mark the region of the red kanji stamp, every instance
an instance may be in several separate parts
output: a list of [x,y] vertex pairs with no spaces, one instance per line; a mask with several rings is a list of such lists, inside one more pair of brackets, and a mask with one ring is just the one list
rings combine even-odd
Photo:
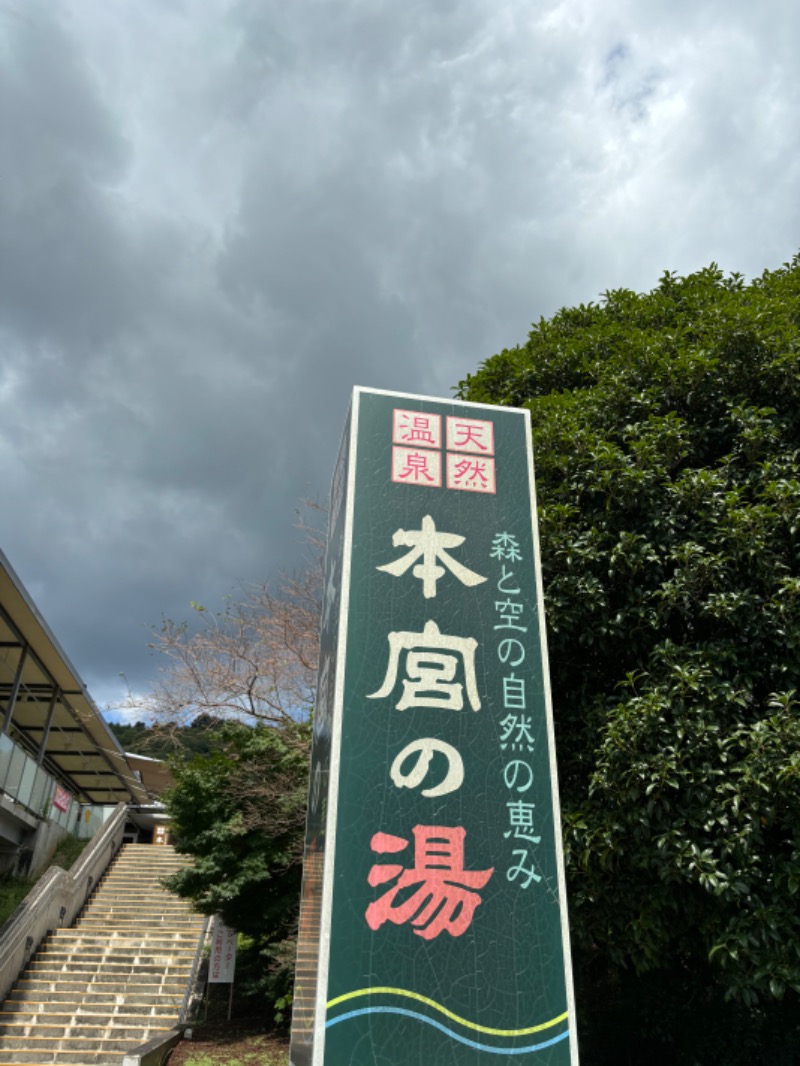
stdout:
[[447,416],[447,449],[450,450],[490,456],[494,454],[494,429],[492,421]]
[[441,453],[434,451],[402,447],[392,447],[392,481],[403,484],[412,484],[433,487],[441,487],[442,481],[442,470]]
[[480,493],[496,493],[495,461],[490,458],[480,458],[470,455],[460,455],[447,453],[447,488]]
[[398,409],[393,409],[393,443],[403,445],[415,444],[419,447],[434,448],[441,448],[441,415]]

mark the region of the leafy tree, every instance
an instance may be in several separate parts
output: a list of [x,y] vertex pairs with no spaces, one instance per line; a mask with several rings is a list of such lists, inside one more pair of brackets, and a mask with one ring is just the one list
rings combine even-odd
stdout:
[[108,726],[125,751],[132,751],[141,748],[148,734],[148,725],[141,720],[134,723],[127,723],[107,722]]
[[273,585],[247,588],[217,615],[194,603],[198,627],[165,621],[151,645],[164,656],[164,668],[151,694],[141,704],[128,704],[148,717],[155,743],[174,752],[170,762],[176,785],[165,798],[179,850],[193,856],[193,865],[171,878],[171,887],[204,914],[221,914],[226,922],[250,937],[250,949],[237,966],[237,989],[245,983],[251,992],[278,1000],[291,991],[301,879],[312,709],[318,656],[320,567],[313,567],[297,577],[279,577]]
[[458,386],[460,399],[528,407],[532,414],[546,606],[568,866],[571,919],[581,995],[578,1008],[589,1062],[750,1063],[794,1063],[800,1043],[800,470],[800,263],[800,258],[749,283],[711,267],[684,278],[667,273],[653,292],[610,291],[598,303],[565,310],[533,327],[526,344],[492,357]]
[[294,965],[297,916],[301,879],[310,736],[309,723],[291,723],[282,727],[228,723],[219,731],[216,751],[184,761],[173,759],[171,766],[177,784],[165,797],[178,849],[193,856],[193,863],[169,879],[172,890],[191,901],[200,913],[221,915],[226,923],[249,936],[261,964],[255,981],[250,977],[251,991],[266,992],[274,999],[290,991]]

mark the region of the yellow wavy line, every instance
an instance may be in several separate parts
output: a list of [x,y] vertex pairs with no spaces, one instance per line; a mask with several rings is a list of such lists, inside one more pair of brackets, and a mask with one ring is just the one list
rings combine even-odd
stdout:
[[565,1020],[568,1016],[568,1011],[544,1023],[530,1027],[518,1029],[499,1029],[481,1025],[461,1017],[431,999],[413,991],[390,987],[373,987],[358,990],[344,994],[329,1001],[326,1005],[328,1009],[354,998],[376,994],[388,994],[402,996],[417,1000],[435,1009],[454,1021],[466,1027],[483,1033],[500,1036],[511,1037],[527,1035],[545,1030]]

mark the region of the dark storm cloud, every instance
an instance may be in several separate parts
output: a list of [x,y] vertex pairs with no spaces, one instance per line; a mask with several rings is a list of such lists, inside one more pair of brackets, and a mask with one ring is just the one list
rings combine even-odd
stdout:
[[34,8],[3,17],[8,35],[0,73],[3,126],[0,197],[0,230],[3,242],[0,264],[0,308],[5,324],[40,344],[75,345],[104,338],[116,331],[133,275],[107,183],[119,177],[126,158],[126,146],[99,100],[74,45],[60,27]]
[[353,384],[448,395],[451,386],[497,349],[523,341],[532,319],[615,286],[651,287],[663,269],[692,270],[718,258],[724,267],[753,273],[788,258],[798,244],[798,76],[791,46],[799,29],[794,4],[585,3],[409,2],[215,0],[108,4],[83,0],[54,5],[34,1],[0,5],[0,455],[2,545],[81,672],[101,697],[112,692],[120,671],[139,689],[153,672],[146,629],[163,614],[185,618],[192,598],[213,606],[241,580],[259,579],[303,559],[293,514],[302,496],[324,496]]

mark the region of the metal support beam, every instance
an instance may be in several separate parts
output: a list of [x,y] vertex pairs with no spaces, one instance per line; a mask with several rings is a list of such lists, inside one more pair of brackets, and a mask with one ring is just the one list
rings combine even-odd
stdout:
[[27,644],[23,644],[20,654],[19,660],[9,695],[4,717],[2,731],[5,735],[8,733],[12,721],[14,709],[18,695],[24,669],[28,655],[28,648]]
[[60,698],[61,694],[58,686],[53,686],[52,695],[44,727],[37,758],[37,766],[41,766],[43,762],[56,705]]
[[[72,716],[80,730],[97,749],[98,753],[124,787],[124,791],[135,801],[135,796],[131,786],[127,784],[126,776],[121,773],[116,769],[105,751],[94,740],[78,714],[66,698],[67,696],[80,695],[89,696],[84,690],[63,690],[62,695],[64,705]],[[11,630],[25,646],[27,651],[27,643],[9,614],[0,603],[0,615],[6,622]],[[57,683],[35,652],[31,651],[29,655],[53,686]],[[11,719],[2,731],[6,732]],[[10,701],[9,706],[13,706]]]

